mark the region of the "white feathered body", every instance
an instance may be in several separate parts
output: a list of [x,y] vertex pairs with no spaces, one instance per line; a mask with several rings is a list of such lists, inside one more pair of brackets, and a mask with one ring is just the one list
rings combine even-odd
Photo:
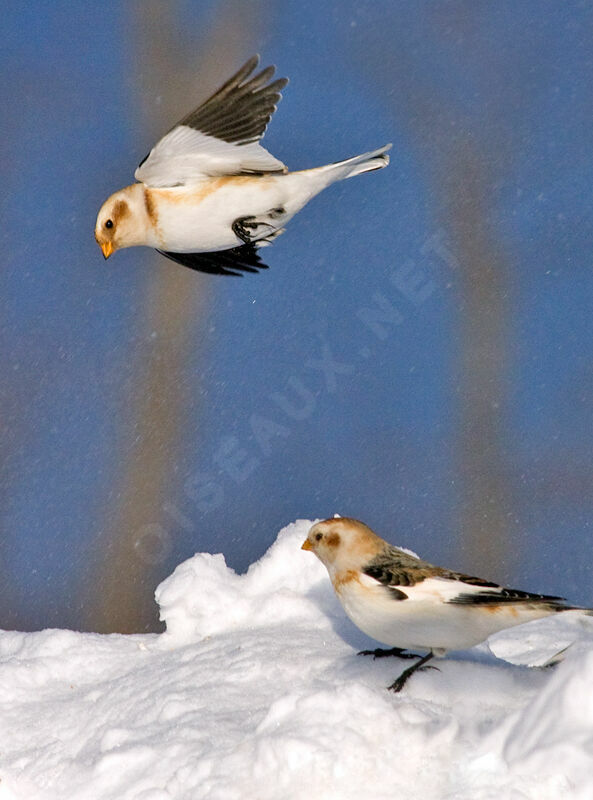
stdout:
[[441,578],[429,578],[413,586],[400,587],[408,597],[403,600],[395,599],[388,589],[372,578],[360,573],[347,579],[334,578],[334,587],[345,611],[354,624],[371,637],[384,644],[405,649],[431,649],[437,654],[452,650],[468,649],[482,642],[495,632],[547,616],[556,612],[535,603],[518,606],[503,602],[498,605],[465,605],[450,602],[462,592],[467,594],[483,592],[483,587],[464,584],[461,590],[459,582]]
[[199,248],[208,251],[224,250],[244,243],[233,233],[232,225],[236,218],[267,215],[272,209],[283,209],[276,218],[279,230],[316,194],[324,187],[320,182],[318,174],[313,170],[303,173],[294,173],[286,175],[236,176],[209,178],[194,186],[162,189],[146,188],[157,202],[158,216],[154,227],[155,243],[149,242],[151,246],[178,252],[191,252]]
[[145,244],[159,249],[177,252],[210,251],[224,250],[243,244],[233,231],[232,225],[236,219],[245,217],[270,218],[270,233],[282,230],[286,224],[312,198],[332,183],[384,165],[387,159],[382,150],[356,157],[346,161],[307,170],[284,173],[256,175],[230,175],[204,178],[187,185],[168,187],[155,187],[139,184],[129,187],[129,191],[138,193],[141,213],[147,214]]

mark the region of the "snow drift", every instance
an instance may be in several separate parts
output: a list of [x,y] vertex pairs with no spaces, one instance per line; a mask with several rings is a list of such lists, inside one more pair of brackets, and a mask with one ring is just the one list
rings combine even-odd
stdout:
[[[299,551],[311,523],[300,520],[284,529],[268,552],[242,576],[227,568],[222,555],[198,554],[181,565],[155,592],[167,630],[163,635],[105,636],[52,629],[34,634],[0,632],[0,800],[96,799],[105,800],[319,800],[324,798],[390,800],[396,797],[435,799],[591,800],[593,793],[593,628],[570,614],[516,628],[491,638],[491,649],[516,664],[495,660],[487,645],[438,663],[439,670],[416,674],[399,696],[385,690],[403,665],[395,659],[375,660],[357,657],[356,650],[373,645],[346,618],[333,594],[325,569],[311,554]],[[552,669],[531,669],[517,664],[538,663],[571,642],[564,661]]]

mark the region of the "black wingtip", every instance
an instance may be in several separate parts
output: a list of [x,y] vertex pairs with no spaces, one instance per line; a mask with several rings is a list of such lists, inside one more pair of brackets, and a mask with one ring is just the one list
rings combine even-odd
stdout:
[[287,78],[272,80],[276,69],[272,64],[254,75],[253,73],[259,63],[259,55],[253,56],[211,96],[197,108],[181,120],[179,124],[191,127],[203,133],[233,144],[246,144],[261,139],[265,132],[266,128],[282,97],[281,90],[289,83]]
[[180,253],[157,250],[160,254],[173,261],[195,271],[212,274],[236,277],[242,277],[244,273],[257,273],[261,270],[268,269],[268,265],[263,262],[258,254],[256,245],[251,243],[226,250],[201,253]]
[[260,62],[260,58],[259,54],[254,54],[245,62],[227,82],[227,83],[234,82],[240,82],[244,80],[256,69]]

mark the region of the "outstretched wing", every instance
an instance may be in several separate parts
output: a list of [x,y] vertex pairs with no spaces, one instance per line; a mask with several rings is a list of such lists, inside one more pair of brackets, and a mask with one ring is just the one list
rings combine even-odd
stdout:
[[190,184],[208,176],[245,173],[286,172],[286,167],[259,144],[288,80],[283,78],[270,82],[276,67],[270,66],[250,78],[259,62],[259,56],[254,56],[212,96],[184,118],[157,143],[135,172],[136,179],[152,187],[166,187]]
[[212,252],[194,253],[170,252],[159,250],[156,251],[177,263],[196,271],[212,274],[236,276],[242,276],[243,272],[255,273],[268,267],[261,259],[254,244],[247,244],[230,249]]

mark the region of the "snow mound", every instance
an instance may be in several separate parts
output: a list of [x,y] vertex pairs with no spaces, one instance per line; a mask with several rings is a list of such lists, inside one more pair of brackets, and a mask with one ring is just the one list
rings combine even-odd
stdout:
[[331,588],[327,586],[327,572],[317,559],[299,551],[312,523],[308,521],[298,521],[282,529],[275,542],[259,561],[251,565],[245,575],[238,575],[228,567],[222,554],[200,553],[178,566],[171,576],[157,587],[155,596],[160,608],[160,618],[166,623],[167,631],[162,640],[168,644],[173,642],[182,643],[240,628],[255,628],[275,622],[279,625],[292,621],[298,624],[326,625],[327,621],[316,600],[322,594],[331,595]]
[[495,660],[486,646],[439,662],[439,671],[419,672],[398,696],[384,689],[405,665],[393,658],[379,661],[358,657],[355,650],[373,644],[349,624],[334,596],[324,568],[312,555],[299,549],[312,522],[300,520],[284,529],[268,552],[242,576],[228,568],[222,555],[198,554],[179,566],[155,593],[168,630],[160,636],[105,636],[50,630],[32,634],[0,632],[0,800],[312,800],[390,800],[399,796],[429,800],[563,800],[589,800],[593,795],[593,653],[589,629],[563,616],[499,634],[492,647],[517,660],[531,658],[527,642],[535,643],[535,660],[576,640],[553,669],[530,669]]
[[593,648],[593,617],[584,615],[578,612],[565,612],[554,616],[534,621],[521,627],[520,638],[512,629],[494,634],[488,641],[490,651],[497,657],[517,665],[534,666],[545,666],[554,662],[557,656],[563,658],[576,641],[587,640]]

